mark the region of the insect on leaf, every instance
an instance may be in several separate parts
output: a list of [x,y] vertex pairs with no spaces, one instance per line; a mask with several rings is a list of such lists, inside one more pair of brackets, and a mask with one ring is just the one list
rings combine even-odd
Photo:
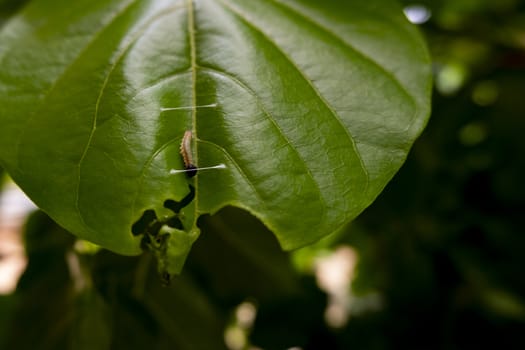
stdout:
[[[404,161],[415,138],[421,133],[429,114],[430,76],[429,57],[417,30],[407,22],[398,6],[390,0],[349,1],[285,0],[75,0],[33,0],[3,28],[0,34],[0,159],[3,166],[38,206],[74,234],[121,254],[134,255],[163,237],[185,243],[180,246],[168,241],[165,246],[176,246],[177,263],[168,270],[178,270],[198,233],[197,218],[227,206],[241,207],[259,218],[275,234],[284,249],[294,249],[332,233],[353,219],[374,200]],[[197,167],[216,167],[189,177],[183,171],[190,163]],[[185,160],[178,152],[184,139]]]

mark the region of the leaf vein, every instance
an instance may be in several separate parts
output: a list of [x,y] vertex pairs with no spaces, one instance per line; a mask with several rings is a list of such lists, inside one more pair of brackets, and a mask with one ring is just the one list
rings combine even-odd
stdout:
[[327,100],[323,97],[317,88],[301,69],[300,69],[286,52],[260,28],[251,22],[248,17],[237,9],[231,6],[231,4],[227,3],[223,0],[217,0],[220,2],[233,14],[238,17],[249,27],[261,35],[264,39],[278,50],[286,59],[295,70],[300,74],[303,79],[310,87],[322,103],[330,112],[333,117],[338,123],[349,139],[353,150],[359,162],[366,180],[364,192],[368,191],[369,179],[369,174],[367,170],[362,156],[359,151],[355,142],[355,139],[350,131],[345,126],[340,117],[336,112],[329,104]]
[[141,192],[144,181],[146,170],[151,164],[156,157],[165,149],[174,142],[181,139],[181,137],[176,137],[171,139],[159,147],[152,155],[148,157],[141,170],[139,177],[139,182],[137,186],[137,190],[133,199],[132,206],[131,215],[133,216],[135,212],[136,203],[137,203],[140,192]]
[[[98,121],[100,103],[105,92],[110,79],[113,73],[118,65],[132,47],[149,28],[153,24],[162,17],[168,15],[181,8],[180,6],[173,6],[169,8],[166,8],[154,15],[144,23],[144,25],[132,36],[127,44],[117,52],[116,58],[109,68],[99,92],[95,105],[95,110],[92,122],[90,133],[86,144],[81,155],[77,168],[77,185],[75,201],[75,207],[80,219],[86,227],[89,227],[85,221],[81,212],[80,206],[81,169],[86,156],[91,145],[97,128],[97,119]],[[117,16],[115,16],[112,22],[132,7],[133,2]]]
[[263,200],[261,195],[254,184],[249,178],[247,174],[243,171],[241,166],[235,160],[232,155],[227,152],[224,148],[215,143],[209,141],[203,140],[198,140],[199,142],[204,143],[216,148],[228,158],[231,163],[236,167],[239,173],[245,180],[261,204],[265,207],[267,207],[266,202]]
[[[110,18],[109,22],[97,32],[93,36],[86,44],[76,57],[63,69],[62,73],[58,75],[56,80],[52,82],[48,89],[42,94],[41,99],[43,101],[54,91],[60,81],[66,77],[67,73],[83,55],[91,46],[114,21],[127,11],[138,0],[131,0],[118,11],[115,12],[114,16]],[[19,156],[19,149],[25,134],[28,128],[28,126],[34,118],[34,117],[38,115],[37,110],[24,122],[24,126],[22,128],[23,132],[18,139],[18,141],[15,146],[15,151],[18,158]]]
[[395,75],[362,51],[357,48],[346,41],[330,29],[302,13],[298,10],[277,0],[269,0],[273,3],[294,15],[309,23],[320,30],[324,32],[340,43],[343,47],[359,56],[371,65],[379,70],[392,81],[397,85],[397,86],[414,106],[417,104],[407,89]]
[[[193,0],[187,0],[186,4],[188,19],[188,31],[190,51],[191,90],[192,98],[191,96],[192,102],[191,103],[193,107],[197,106],[196,73],[196,53],[195,30],[196,32],[195,23],[195,17],[193,4]],[[192,143],[194,144],[198,136],[196,123],[197,117],[197,108],[192,109],[192,131],[193,137]],[[199,194],[198,177],[194,184],[195,192],[194,204],[195,211],[198,211]],[[196,147],[193,147],[195,150],[193,155],[195,163],[198,164],[199,155]]]
[[[224,77],[230,80],[254,97],[257,102],[257,104],[261,109],[267,118],[274,127],[296,155],[302,162],[309,177],[316,186],[320,199],[323,204],[322,208],[326,208],[326,201],[322,194],[319,183],[315,179],[310,169],[306,165],[307,163],[298,150],[290,140],[279,126],[274,115],[267,110],[264,106],[261,99],[255,91],[237,77],[229,73],[215,69],[215,68],[199,66],[201,70],[207,71],[211,74],[216,74]],[[321,220],[324,219],[324,212]]]

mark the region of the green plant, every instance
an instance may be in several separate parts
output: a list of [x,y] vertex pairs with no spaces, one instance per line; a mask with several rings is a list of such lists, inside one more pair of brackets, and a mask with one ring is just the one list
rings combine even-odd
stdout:
[[[260,303],[280,297],[291,302],[285,306],[291,313],[308,307],[310,297],[322,298],[312,284],[299,279],[274,240],[265,233],[270,229],[283,249],[290,250],[307,245],[340,231],[371,204],[402,165],[412,145],[426,124],[430,109],[430,64],[425,45],[415,28],[404,17],[398,6],[390,0],[317,2],[313,1],[227,0],[173,1],[67,1],[35,0],[29,2],[5,23],[0,34],[0,163],[42,210],[69,232],[122,255],[140,255],[145,248],[158,259],[158,269],[165,278],[178,274],[201,230],[204,236],[196,242],[188,268],[170,289],[162,288],[151,275],[150,254],[126,258],[104,251],[81,255],[72,237],[39,212],[30,222],[26,234],[30,265],[19,286],[21,305],[15,325],[22,323],[37,306],[47,316],[54,307],[66,316],[58,322],[44,321],[52,331],[45,335],[42,348],[87,347],[145,347],[154,342],[160,349],[176,343],[180,348],[223,348],[221,339],[227,313],[245,296],[254,297]],[[188,130],[192,132],[191,151],[197,166],[203,167],[225,164],[225,169],[202,171],[190,179],[185,173],[169,173],[186,167],[179,152],[182,137]],[[50,282],[37,276],[55,275],[56,296],[43,306],[29,303]],[[13,335],[9,344],[30,347],[31,337]],[[77,263],[82,267],[78,276],[68,276],[68,268]],[[128,329],[147,329],[128,338],[120,336]],[[206,291],[199,283],[210,262],[215,267],[206,273]],[[301,342],[305,335],[298,332],[289,342]],[[317,318],[302,321],[298,315],[297,323],[315,324]],[[209,299],[225,301],[219,308]],[[314,315],[323,314],[319,302]],[[66,265],[62,258],[74,254]]]
[[[193,242],[199,234],[198,217],[230,205],[248,210],[274,232],[283,248],[293,249],[315,241],[340,229],[371,203],[402,164],[411,145],[424,126],[429,113],[429,60],[421,38],[391,1],[333,2],[321,5],[316,2],[230,1],[77,1],[70,3],[43,0],[30,2],[3,28],[0,77],[2,113],[0,157],[5,168],[37,205],[71,233],[126,256],[139,254],[144,243],[156,252],[167,273],[179,272]],[[170,169],[184,169],[178,148],[185,130],[193,131],[193,153],[198,166],[226,165],[226,170],[203,171],[191,180],[182,173],[170,175]]]

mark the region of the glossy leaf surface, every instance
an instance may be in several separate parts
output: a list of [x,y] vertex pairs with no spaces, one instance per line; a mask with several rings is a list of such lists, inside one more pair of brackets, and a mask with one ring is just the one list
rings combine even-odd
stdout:
[[[403,163],[411,145],[425,125],[429,112],[430,73],[427,52],[416,30],[405,20],[400,9],[389,0],[353,1],[244,0],[152,1],[34,0],[4,27],[0,35],[0,161],[14,179],[43,210],[73,233],[121,254],[139,254],[143,230],[133,233],[133,226],[148,210],[177,237],[186,232],[187,238],[171,239],[167,256],[176,260],[184,256],[198,234],[197,219],[203,213],[213,213],[227,205],[245,208],[272,230],[285,250],[308,244],[342,227],[371,203]],[[184,173],[170,174],[170,170],[185,168],[178,150],[185,130],[193,131],[192,152],[194,164],[202,167],[225,164],[227,169],[202,171],[190,179]],[[194,189],[191,202],[180,205]],[[171,226],[167,221],[175,215],[177,223]]]

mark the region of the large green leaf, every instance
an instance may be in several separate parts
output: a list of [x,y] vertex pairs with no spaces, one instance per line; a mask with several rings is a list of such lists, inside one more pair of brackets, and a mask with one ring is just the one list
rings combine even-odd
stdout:
[[[372,202],[402,164],[411,145],[424,126],[429,113],[429,59],[421,38],[391,0],[348,1],[284,0],[181,0],[177,1],[87,0],[34,0],[4,27],[0,35],[0,161],[34,202],[68,230],[118,253],[140,254],[142,233],[162,232],[160,258],[168,258],[180,265],[198,234],[197,219],[202,213],[213,213],[228,204],[248,210],[272,230],[285,250],[308,244],[338,229],[355,217]],[[170,174],[170,169],[184,169],[178,148],[185,130],[193,131],[193,161],[200,167],[226,164],[226,169],[202,171],[191,180],[184,173]],[[175,224],[166,218],[176,216]]]

